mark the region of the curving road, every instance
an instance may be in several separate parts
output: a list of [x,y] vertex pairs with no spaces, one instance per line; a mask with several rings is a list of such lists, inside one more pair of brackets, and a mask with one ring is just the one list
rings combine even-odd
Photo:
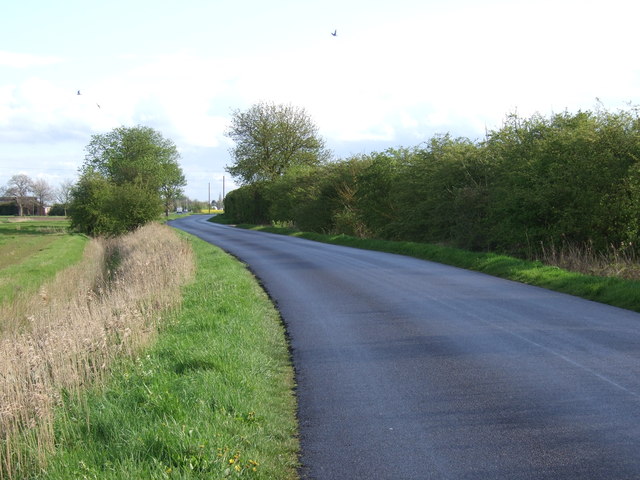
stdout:
[[640,479],[640,314],[460,269],[401,256],[328,245],[295,238],[243,230],[206,222],[207,216],[191,216],[170,223],[218,246],[246,262],[278,305],[289,332],[297,378],[302,456],[301,478],[321,480],[386,479]]

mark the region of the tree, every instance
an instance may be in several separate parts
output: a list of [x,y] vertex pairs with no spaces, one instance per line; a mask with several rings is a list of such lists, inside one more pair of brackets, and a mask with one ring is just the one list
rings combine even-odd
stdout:
[[173,165],[166,165],[164,169],[166,180],[160,187],[160,193],[164,209],[165,216],[168,216],[170,211],[175,210],[177,200],[184,194],[182,186],[186,185],[186,179],[177,163]]
[[41,215],[45,213],[45,207],[54,199],[55,195],[54,189],[51,186],[46,180],[42,179],[38,179],[32,182],[32,192],[38,205],[38,209]]
[[67,209],[70,202],[72,198],[72,190],[74,186],[74,181],[67,179],[62,182],[57,190],[55,194],[57,202],[63,207],[65,217],[67,214]]
[[24,208],[30,204],[28,203],[32,200],[33,184],[33,180],[25,174],[18,174],[11,177],[5,190],[5,195],[14,198],[18,206],[20,216],[24,216]]
[[72,191],[72,199],[69,210],[73,227],[82,232],[94,235],[105,234],[120,234],[134,229],[156,218],[163,210],[167,211],[171,204],[181,193],[186,181],[178,162],[179,154],[174,143],[149,127],[138,126],[134,127],[119,127],[106,134],[94,135],[86,149],[86,155],[78,184]]
[[116,230],[112,224],[113,222],[111,213],[107,209],[109,198],[111,195],[109,182],[104,176],[94,171],[85,171],[75,186],[72,191],[72,198],[69,208],[69,214],[71,221],[71,228],[86,234],[91,235],[110,234]]
[[265,180],[272,180],[282,175],[292,166],[321,164],[329,158],[330,154],[325,148],[324,140],[318,135],[318,129],[304,109],[288,105],[279,105],[268,103],[257,103],[244,112],[237,110],[232,113],[231,125],[225,134],[234,141],[236,145],[229,151],[234,161],[232,165],[227,166],[227,171],[242,184],[249,184]]
[[106,176],[113,183],[117,185],[132,183],[158,192],[165,186],[181,187],[185,186],[186,182],[178,163],[180,156],[174,143],[170,140],[165,138],[158,132],[151,128],[142,126],[134,127],[119,127],[106,134],[94,135],[86,149],[87,153],[83,170],[92,169]]

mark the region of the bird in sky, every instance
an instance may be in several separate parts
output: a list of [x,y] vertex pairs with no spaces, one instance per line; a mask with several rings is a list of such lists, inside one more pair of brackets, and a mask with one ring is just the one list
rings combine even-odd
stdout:
[[77,95],[81,95],[81,91],[79,89],[77,92]]
[[335,31],[330,34],[335,37],[336,35],[337,37],[337,30],[333,30]]

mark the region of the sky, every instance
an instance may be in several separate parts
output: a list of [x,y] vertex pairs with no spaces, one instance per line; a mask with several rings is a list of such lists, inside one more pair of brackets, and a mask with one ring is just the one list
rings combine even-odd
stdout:
[[185,193],[194,200],[218,200],[224,180],[226,193],[237,186],[224,168],[232,163],[230,139],[224,135],[234,111],[242,111],[261,101],[304,107],[336,159],[397,147],[414,147],[441,133],[479,141],[487,131],[499,129],[508,114],[515,113],[523,117],[604,108],[609,110],[628,109],[640,103],[640,66],[637,31],[640,3],[636,0],[321,0],[100,0],[22,0],[3,4],[0,20],[0,189],[14,174],[23,173],[58,186],[63,180],[75,180],[92,135],[107,133],[118,126],[150,126],[177,145],[187,182]]

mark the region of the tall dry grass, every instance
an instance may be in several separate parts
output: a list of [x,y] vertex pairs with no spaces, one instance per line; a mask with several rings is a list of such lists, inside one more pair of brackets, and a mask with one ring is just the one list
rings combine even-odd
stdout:
[[591,275],[623,278],[631,280],[640,280],[640,259],[634,245],[624,243],[620,246],[610,245],[608,250],[604,252],[596,250],[592,244],[577,245],[566,243],[557,248],[554,244],[547,245],[541,244],[540,253],[537,259],[546,264],[556,266],[566,270]]
[[[53,409],[60,402],[62,391],[73,394],[86,385],[103,379],[112,360],[125,355],[133,355],[152,340],[163,313],[179,304],[181,297],[180,288],[194,273],[194,261],[189,246],[168,227],[155,224],[150,224],[129,235],[114,239],[94,239],[89,242],[82,262],[58,274],[56,278],[42,287],[38,295],[20,298],[9,305],[0,305],[0,479],[15,478],[26,462],[42,461],[53,446]],[[27,438],[37,455],[26,458],[24,444],[18,445],[17,438]]]

